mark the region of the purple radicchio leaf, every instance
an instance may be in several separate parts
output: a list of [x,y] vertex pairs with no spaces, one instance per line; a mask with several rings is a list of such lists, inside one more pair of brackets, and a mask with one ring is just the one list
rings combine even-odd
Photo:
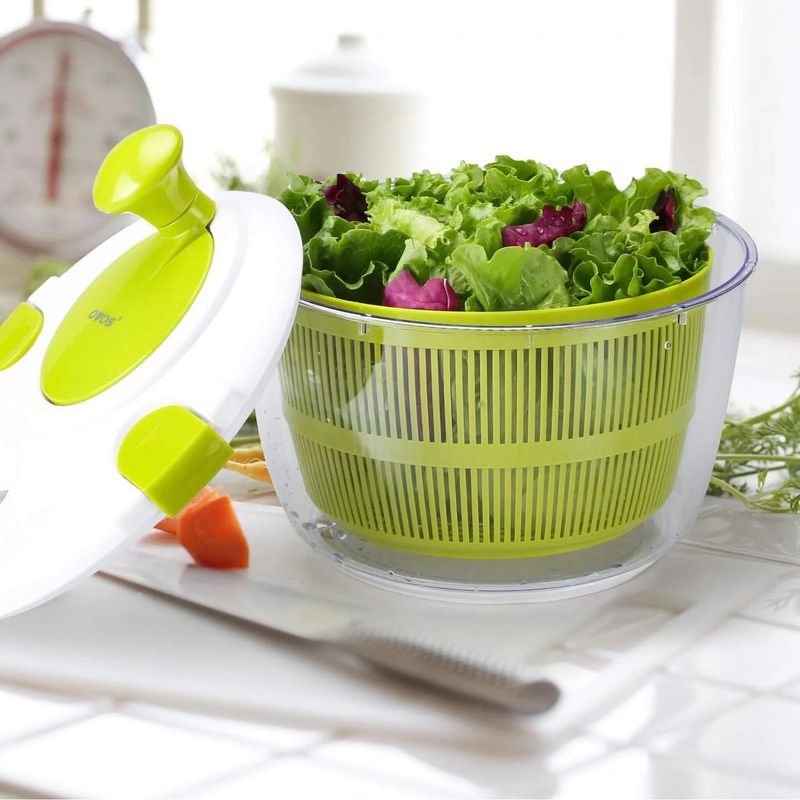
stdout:
[[409,270],[404,270],[400,275],[388,282],[384,290],[383,305],[391,307],[429,310],[434,311],[457,311],[459,307],[459,298],[447,280],[443,278],[430,278],[422,287],[418,284]]
[[676,225],[676,193],[674,188],[670,188],[661,192],[654,206],[653,211],[657,214],[657,218],[651,222],[650,227],[651,232],[663,231],[674,232]]
[[583,228],[587,218],[587,210],[585,204],[575,199],[572,206],[558,210],[551,206],[543,206],[541,217],[532,223],[514,226],[507,226],[501,230],[502,246],[522,246],[528,242],[534,247],[544,244],[548,245],[560,237],[567,236]]
[[361,189],[346,175],[338,173],[336,183],[323,187],[322,191],[329,205],[333,207],[334,214],[352,222],[367,222],[367,201]]

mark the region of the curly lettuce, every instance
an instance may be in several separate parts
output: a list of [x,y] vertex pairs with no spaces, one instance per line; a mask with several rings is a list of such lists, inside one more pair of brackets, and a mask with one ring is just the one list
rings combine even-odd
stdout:
[[706,192],[700,183],[682,174],[652,168],[620,190],[610,173],[578,165],[560,173],[540,162],[499,156],[484,166],[463,162],[447,175],[426,170],[392,180],[368,181],[352,173],[341,173],[322,183],[294,175],[280,198],[296,219],[304,244],[304,288],[329,296],[375,304],[386,302],[388,284],[404,276],[387,294],[392,304],[412,302],[421,296],[415,287],[435,286],[441,300],[444,285],[459,298],[457,304],[448,294],[444,306],[469,311],[525,310],[590,304],[634,297],[669,287],[694,275],[709,263],[707,239],[716,216],[712,210],[694,204]]

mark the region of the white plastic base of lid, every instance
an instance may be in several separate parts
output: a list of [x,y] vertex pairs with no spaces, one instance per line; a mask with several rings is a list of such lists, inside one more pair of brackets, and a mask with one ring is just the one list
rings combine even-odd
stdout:
[[0,373],[0,484],[7,494],[0,504],[0,616],[6,616],[42,603],[98,569],[107,555],[147,532],[163,514],[116,470],[117,451],[127,431],[147,413],[167,405],[183,406],[208,422],[226,441],[234,436],[248,415],[281,354],[293,322],[300,289],[302,250],[298,228],[288,211],[275,200],[257,194],[230,192],[217,196],[217,213],[210,227],[215,243],[213,263],[196,301],[162,346],[137,369],[104,393],[81,404],[67,407],[50,404],[41,393],[39,376],[45,351],[63,316],[88,285],[120,254],[154,231],[146,222],[136,222],[99,246],[61,278],[48,281],[28,300],[44,313],[44,329],[30,352],[14,366]]

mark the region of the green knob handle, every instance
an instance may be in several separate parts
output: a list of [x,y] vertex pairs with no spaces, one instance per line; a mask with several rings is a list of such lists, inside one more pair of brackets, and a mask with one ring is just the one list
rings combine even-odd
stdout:
[[214,216],[215,204],[208,196],[201,192],[182,165],[183,136],[175,126],[161,124],[148,127],[135,132],[121,141],[109,152],[98,171],[93,190],[94,203],[99,210],[112,214],[130,212],[146,220],[167,235],[178,235],[191,228],[206,227]]

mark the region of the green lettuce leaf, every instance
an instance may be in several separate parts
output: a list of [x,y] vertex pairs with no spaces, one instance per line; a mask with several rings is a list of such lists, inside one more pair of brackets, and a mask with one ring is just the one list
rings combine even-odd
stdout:
[[502,311],[560,307],[569,305],[569,297],[566,287],[567,274],[556,259],[543,248],[519,247],[506,247],[498,249],[490,259],[481,245],[463,244],[453,251],[449,274],[453,286],[466,284],[474,300],[469,301],[465,307],[474,309],[477,303],[483,311]]
[[618,221],[624,215],[624,198],[615,183],[610,173],[606,171],[591,173],[586,165],[578,165],[562,172],[561,177],[577,198],[587,206],[587,216],[590,220],[599,215],[610,216]]
[[449,229],[448,225],[430,214],[396,198],[384,197],[371,201],[368,211],[370,225],[379,232],[395,231],[404,234],[424,246],[433,246],[442,238]]
[[643,211],[632,219],[625,219],[614,229],[590,232],[577,239],[563,239],[555,241],[553,252],[570,275],[573,301],[582,304],[619,300],[655,291],[675,284],[694,274],[708,263],[709,252],[705,242],[706,233],[693,227],[678,235],[663,231],[649,233],[649,223],[654,215],[649,211]]
[[376,231],[363,224],[353,223],[338,217],[329,217],[322,229],[306,244],[303,286],[326,295],[368,303],[381,304],[383,290],[389,273],[394,270],[406,250],[406,237],[396,229],[383,232]]
[[431,277],[430,270],[428,250],[425,246],[410,238],[405,241],[404,250],[394,269],[388,277],[388,281],[398,276],[405,270],[409,270],[417,282],[422,286]]
[[301,285],[304,289],[328,296],[365,303],[381,304],[387,275],[389,269],[387,265],[379,261],[371,261],[362,274],[356,276],[350,281],[334,270],[319,270],[311,267],[303,276]]
[[385,180],[368,190],[374,202],[383,197],[390,197],[408,200],[419,197],[429,197],[438,202],[442,202],[450,186],[450,180],[441,174],[426,170],[419,172],[413,173],[411,178],[397,178],[393,180]]
[[327,217],[332,216],[332,211],[321,190],[321,185],[312,179],[304,176],[299,176],[293,173],[287,173],[289,184],[279,197],[280,202],[291,212],[298,226],[304,244],[320,231]]
[[681,174],[648,167],[643,177],[633,179],[623,193],[625,200],[624,215],[629,217],[643,210],[651,210],[662,192],[670,188],[674,188],[678,197],[676,234],[688,228],[694,227],[709,231],[716,217],[712,210],[701,206],[694,207],[695,200],[706,195],[707,191],[698,181]]

